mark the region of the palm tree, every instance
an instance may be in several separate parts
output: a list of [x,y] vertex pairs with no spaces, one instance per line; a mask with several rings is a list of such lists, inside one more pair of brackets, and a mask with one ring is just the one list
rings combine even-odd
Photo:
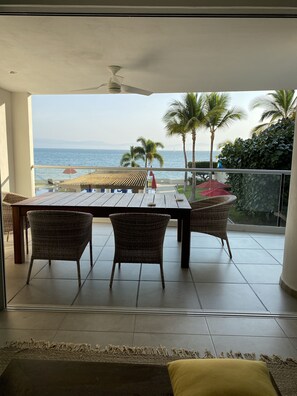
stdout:
[[204,107],[204,119],[205,127],[209,129],[210,135],[210,168],[214,167],[213,166],[213,151],[215,135],[216,131],[221,128],[229,126],[231,122],[244,118],[245,114],[242,110],[234,108],[235,107],[229,109],[230,97],[227,93],[221,93],[213,92],[208,94],[203,95]]
[[218,149],[222,149],[225,145],[234,143],[230,140],[228,139],[226,139],[226,140],[218,144]]
[[[173,117],[172,118],[170,110],[164,115],[163,120],[166,124],[165,127],[167,131],[167,136],[169,137],[176,136],[180,136],[182,140],[182,144],[184,157],[184,165],[186,169],[188,165],[188,164],[186,148],[186,137],[187,133],[183,119],[178,119],[177,115]],[[184,191],[186,191],[187,181],[187,172],[185,172],[184,177]]]
[[135,161],[142,159],[143,159],[143,155],[138,152],[137,148],[133,147],[135,146],[130,146],[130,151],[123,154],[120,164],[124,167],[137,167],[141,166]]
[[[196,133],[197,129],[203,125],[204,114],[203,111],[203,103],[202,96],[195,93],[186,93],[183,97],[181,101],[175,101],[170,104],[171,109],[167,112],[168,116],[172,118],[177,117],[177,119],[182,121],[182,123],[185,127],[185,131],[191,133],[192,137],[192,166],[195,167],[196,160],[195,156],[196,144]],[[191,195],[189,199],[191,201],[195,201],[196,178],[196,174],[194,171],[192,174],[192,190]]]
[[254,109],[259,107],[263,107],[264,111],[261,116],[260,121],[268,120],[268,123],[260,124],[254,128],[253,128],[252,132],[258,134],[264,130],[271,125],[276,123],[279,120],[288,118],[294,120],[296,115],[296,111],[297,97],[295,97],[295,90],[276,90],[269,93],[264,97],[259,97],[254,99],[251,103],[251,108]]
[[159,163],[161,167],[162,167],[164,163],[164,159],[163,158],[157,151],[158,148],[164,148],[163,144],[159,142],[155,142],[149,139],[145,139],[144,137],[139,137],[136,141],[141,143],[141,146],[136,147],[135,150],[141,155],[145,162],[145,167],[152,166],[153,160],[156,159]]

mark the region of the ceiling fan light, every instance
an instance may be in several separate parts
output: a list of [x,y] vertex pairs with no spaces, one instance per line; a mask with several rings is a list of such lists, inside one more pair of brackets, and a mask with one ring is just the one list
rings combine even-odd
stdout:
[[109,88],[109,92],[112,93],[120,93],[121,91],[121,86],[118,84],[114,82],[110,82],[108,88]]

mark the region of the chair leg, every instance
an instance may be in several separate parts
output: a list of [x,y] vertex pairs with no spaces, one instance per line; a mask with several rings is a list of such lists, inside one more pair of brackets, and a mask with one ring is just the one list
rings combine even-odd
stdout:
[[51,266],[51,259],[49,259],[49,266]]
[[90,265],[92,269],[93,266],[93,254],[92,245],[92,241],[89,242],[90,254]]
[[231,250],[228,239],[228,237],[226,237],[226,241],[227,245],[230,258],[231,259],[232,259],[232,255]]
[[223,247],[224,245],[224,241],[221,237],[221,241]]
[[160,268],[161,278],[162,284],[162,288],[165,289],[164,273],[163,270],[163,263],[160,263]]
[[28,256],[29,252],[28,239],[28,229],[26,226],[25,231],[26,245],[26,253]]
[[80,266],[80,262],[81,261],[77,260],[77,268],[78,282],[80,288],[81,286],[81,281]]
[[9,234],[10,234],[8,230],[7,234],[7,238],[6,240],[8,243],[9,239]]
[[31,273],[34,259],[33,258],[32,256],[31,258],[30,265],[29,267],[27,279],[26,284],[29,284]]
[[113,265],[111,275],[109,287],[111,289],[112,287],[114,275],[116,263],[114,260]]

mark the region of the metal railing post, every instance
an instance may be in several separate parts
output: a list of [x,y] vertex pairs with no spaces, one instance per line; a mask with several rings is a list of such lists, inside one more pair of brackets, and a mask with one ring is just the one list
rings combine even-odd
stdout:
[[282,172],[280,180],[280,182],[279,196],[278,207],[277,225],[277,227],[280,227],[281,217],[281,211],[283,200],[284,190],[284,186],[285,176]]

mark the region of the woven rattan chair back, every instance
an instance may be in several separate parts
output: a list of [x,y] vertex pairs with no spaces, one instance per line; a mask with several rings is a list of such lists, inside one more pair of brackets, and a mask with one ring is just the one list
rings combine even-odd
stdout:
[[125,213],[121,214],[113,214],[109,216],[114,230],[115,246],[115,250],[112,270],[110,282],[110,289],[112,286],[116,263],[119,263],[119,268],[121,263],[150,263],[159,264],[161,273],[162,287],[165,287],[163,267],[163,245],[166,228],[170,219],[170,215],[161,214],[139,213]]
[[59,260],[76,261],[79,287],[81,286],[80,265],[80,259],[88,243],[90,248],[90,265],[93,266],[92,249],[92,214],[73,211],[45,210],[37,210],[33,211],[29,211],[27,215],[31,226],[32,242],[32,253],[27,280],[27,284],[29,284],[34,259],[48,259],[50,265],[52,260]]
[[[22,195],[14,193],[8,192],[3,192],[2,195],[2,211],[3,219],[4,233],[7,233],[7,242],[9,239],[9,235],[11,234],[9,233],[13,231],[13,222],[12,209],[11,205],[18,202],[22,201],[28,198]],[[28,242],[28,233],[29,223],[27,218],[26,217],[24,227],[25,231],[26,249],[26,250],[27,255],[29,251]]]
[[208,234],[220,238],[223,246],[224,244],[224,239],[226,242],[230,258],[232,258],[231,250],[227,235],[227,228],[228,216],[230,208],[235,202],[237,198],[233,195],[225,195],[219,196],[211,197],[197,201],[191,203],[192,210],[191,213],[191,224],[190,226],[191,232],[196,232]]

